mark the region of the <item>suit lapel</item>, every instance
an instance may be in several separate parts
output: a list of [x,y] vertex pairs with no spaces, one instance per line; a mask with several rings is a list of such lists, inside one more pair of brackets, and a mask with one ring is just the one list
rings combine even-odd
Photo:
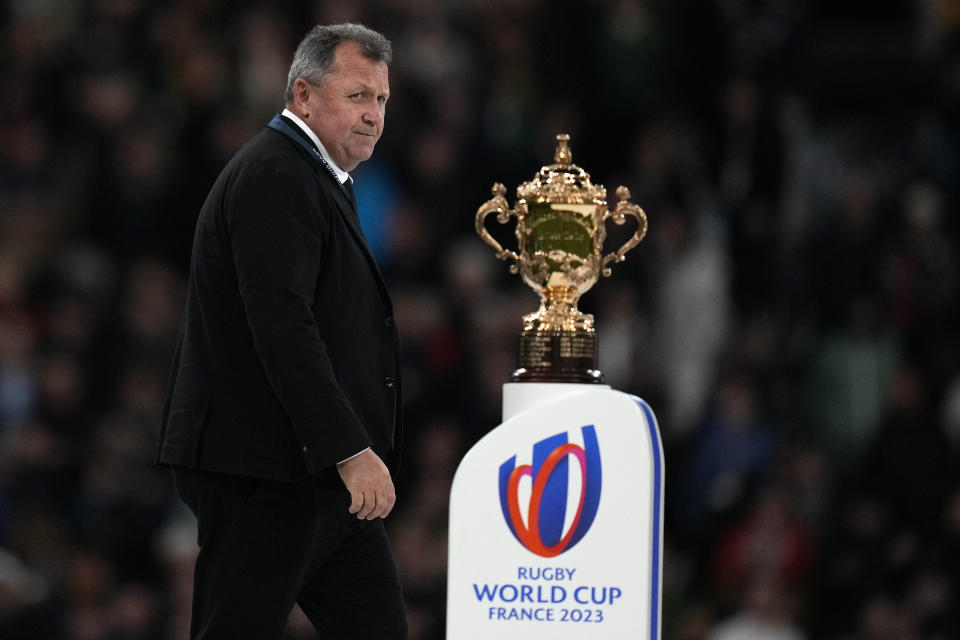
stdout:
[[337,204],[338,213],[357,242],[373,272],[383,296],[392,307],[391,299],[385,281],[377,263],[366,241],[355,205],[348,197],[344,188],[335,175],[319,154],[302,136],[297,134],[280,116],[276,116],[268,126],[278,132],[293,143],[295,147],[311,166],[317,175],[319,180],[327,182]]

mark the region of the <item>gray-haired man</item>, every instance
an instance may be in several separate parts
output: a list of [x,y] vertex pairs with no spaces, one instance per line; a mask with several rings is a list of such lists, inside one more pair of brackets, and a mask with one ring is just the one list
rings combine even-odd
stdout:
[[172,468],[178,493],[198,517],[200,550],[196,568],[192,640],[280,640],[293,604],[298,603],[324,638],[405,639],[406,623],[402,594],[382,522],[395,505],[392,476],[401,443],[399,342],[389,294],[359,227],[349,172],[370,156],[383,130],[391,46],[384,37],[357,24],[315,27],[300,44],[290,69],[283,112],[233,157],[217,180],[200,212],[193,245],[187,303],[170,379],[157,460]]

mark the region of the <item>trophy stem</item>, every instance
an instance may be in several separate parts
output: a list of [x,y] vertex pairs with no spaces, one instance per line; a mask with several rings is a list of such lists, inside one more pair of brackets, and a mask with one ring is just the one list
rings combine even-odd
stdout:
[[577,307],[580,292],[574,287],[557,286],[543,288],[541,295],[541,303],[537,312],[524,316],[524,333],[534,332],[539,333],[558,331],[572,332],[579,330],[593,331],[593,316],[581,313]]

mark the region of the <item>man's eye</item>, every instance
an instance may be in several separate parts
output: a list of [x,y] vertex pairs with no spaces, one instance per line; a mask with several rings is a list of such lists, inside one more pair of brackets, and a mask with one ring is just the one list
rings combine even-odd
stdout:
[[352,100],[357,100],[361,99],[362,95],[362,93],[356,93],[349,96],[348,97]]

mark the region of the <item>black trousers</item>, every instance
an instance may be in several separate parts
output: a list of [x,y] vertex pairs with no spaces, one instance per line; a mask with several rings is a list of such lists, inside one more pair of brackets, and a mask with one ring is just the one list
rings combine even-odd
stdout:
[[178,493],[198,518],[200,550],[195,569],[191,640],[281,640],[294,603],[298,603],[323,639],[400,640],[407,638],[406,614],[401,589],[382,520],[362,521],[348,513],[349,495],[343,488],[316,487],[174,467],[173,476]]

